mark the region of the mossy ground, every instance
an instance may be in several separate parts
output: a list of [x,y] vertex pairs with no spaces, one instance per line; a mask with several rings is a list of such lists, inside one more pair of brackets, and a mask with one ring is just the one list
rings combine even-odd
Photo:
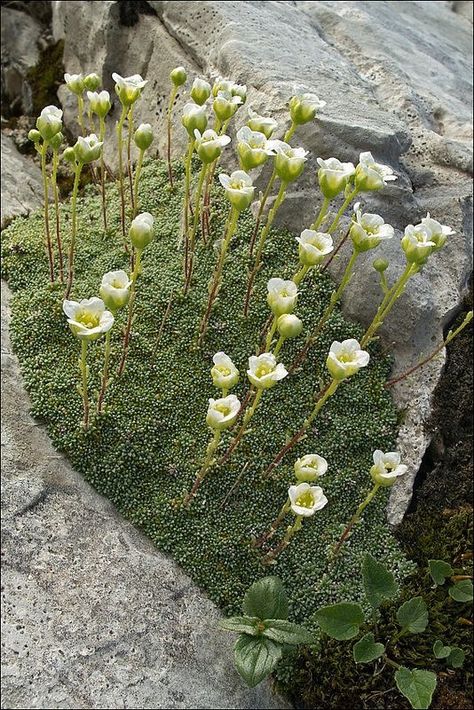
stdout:
[[[46,421],[53,443],[67,454],[74,466],[129,519],[141,527],[161,549],[170,553],[227,613],[239,613],[243,593],[255,579],[268,573],[249,544],[250,536],[266,529],[284,503],[296,456],[315,451],[329,459],[329,471],[321,481],[330,504],[306,524],[272,571],[283,579],[291,601],[291,617],[312,627],[311,615],[323,604],[343,599],[361,599],[360,561],[368,549],[402,578],[413,568],[385,523],[386,492],[373,502],[323,584],[327,553],[370,486],[369,471],[373,449],[393,450],[396,434],[396,414],[390,394],[382,387],[391,369],[389,358],[380,354],[377,344],[371,347],[371,365],[341,387],[321,413],[309,435],[279,467],[275,479],[263,482],[260,475],[284,442],[286,434],[297,429],[312,407],[312,398],[326,376],[324,363],[331,340],[361,336],[361,327],[344,319],[337,309],[301,372],[287,378],[267,394],[239,451],[225,467],[215,469],[203,485],[189,512],[174,509],[170,502],[191,486],[211,435],[205,424],[208,397],[216,396],[209,374],[213,354],[221,349],[231,356],[243,375],[235,394],[243,397],[248,356],[255,352],[259,334],[268,315],[265,296],[267,279],[272,276],[291,277],[298,265],[295,236],[282,229],[272,231],[248,321],[242,317],[248,245],[254,221],[249,211],[241,216],[225,270],[224,283],[202,351],[195,348],[197,325],[206,300],[207,285],[215,259],[214,250],[199,243],[193,287],[186,299],[180,294],[182,259],[178,244],[182,198],[182,166],[176,163],[177,192],[168,192],[165,164],[154,160],[144,166],[141,187],[141,209],[155,215],[156,238],[143,254],[143,272],[139,281],[136,314],[126,373],[112,382],[107,394],[108,410],[86,434],[81,430],[82,403],[77,391],[79,345],[70,332],[62,311],[63,289],[48,286],[41,214],[15,221],[3,234],[3,272],[15,294],[12,301],[12,338],[31,398],[33,414]],[[79,202],[79,229],[73,299],[97,295],[102,275],[109,270],[129,267],[120,234],[116,188],[108,186],[109,232],[104,234],[101,224],[101,204],[93,185]],[[310,277],[301,289],[297,311],[308,329],[318,320],[334,287],[328,277]],[[214,240],[221,237],[228,207],[219,187],[215,187],[212,223]],[[98,389],[103,353],[103,340],[89,346],[90,392]],[[112,372],[116,370],[121,349],[121,330],[126,314],[120,315],[113,332]],[[177,294],[160,343],[156,337],[172,289]],[[283,347],[281,360],[289,364],[302,343],[302,337]],[[64,203],[60,212],[66,245],[70,229],[70,206]],[[222,452],[231,437],[225,434]],[[228,493],[239,475],[241,481]]]

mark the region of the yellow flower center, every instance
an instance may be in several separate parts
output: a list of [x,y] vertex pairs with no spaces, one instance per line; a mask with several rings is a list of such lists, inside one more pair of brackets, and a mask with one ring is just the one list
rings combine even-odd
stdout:
[[314,498],[312,492],[308,490],[296,499],[296,505],[301,506],[299,507],[309,508],[313,507],[314,503]]
[[100,317],[98,314],[92,313],[88,311],[82,311],[76,316],[75,320],[88,329],[92,329],[100,325]]
[[221,365],[216,368],[223,376],[227,376],[231,374],[231,370],[229,368],[222,365]]
[[215,410],[216,410],[223,414],[224,417],[229,415],[231,413],[231,409],[228,405],[220,404],[216,404],[217,405],[214,405]]
[[349,353],[343,353],[338,356],[338,360],[342,363],[349,363],[353,362],[353,355]]
[[110,283],[110,284],[113,288],[120,289],[121,289],[125,287],[123,283],[118,279],[113,279]]
[[255,373],[254,373],[257,378],[261,378],[273,372],[273,368],[267,365],[261,365],[256,368]]

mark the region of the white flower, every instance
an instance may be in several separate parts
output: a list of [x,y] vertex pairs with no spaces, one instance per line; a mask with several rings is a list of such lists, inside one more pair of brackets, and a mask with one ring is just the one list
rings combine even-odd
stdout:
[[290,115],[293,122],[298,125],[306,123],[314,119],[317,111],[325,106],[327,102],[320,100],[318,96],[312,93],[303,93],[292,97],[289,103]]
[[215,97],[213,104],[213,110],[218,119],[222,122],[226,121],[234,115],[238,108],[243,102],[241,97],[237,95],[233,95],[228,91],[219,91]]
[[316,231],[310,229],[306,229],[301,232],[300,237],[296,237],[299,247],[299,258],[301,263],[306,266],[314,266],[321,263],[326,255],[333,251],[333,240],[330,234]]
[[211,93],[211,85],[206,81],[201,78],[197,77],[194,80],[190,93],[191,97],[196,104],[202,105],[206,102],[209,97]]
[[249,356],[249,367],[247,374],[249,381],[258,389],[267,389],[272,387],[280,380],[287,376],[288,372],[282,363],[277,364],[275,356],[271,353],[264,353],[258,356]]
[[393,170],[388,166],[382,164],[376,163],[370,152],[362,152],[359,157],[359,162],[356,168],[355,175],[355,186],[360,191],[367,191],[378,190],[384,187],[388,181],[396,180],[397,176],[393,174]]
[[279,316],[286,313],[291,313],[296,306],[298,291],[296,283],[290,280],[284,280],[280,278],[273,278],[268,281],[267,286],[268,293],[267,298],[267,302],[274,315]]
[[308,482],[303,482],[296,485],[290,486],[288,490],[288,494],[292,510],[297,516],[310,517],[316,512],[324,508],[328,501],[321,487],[317,486],[310,486]]
[[239,155],[241,163],[243,169],[248,171],[263,164],[267,160],[269,155],[274,155],[274,151],[271,147],[264,133],[252,130],[247,126],[243,126],[237,133],[237,151]]
[[201,106],[194,103],[186,103],[183,109],[182,119],[182,124],[188,132],[189,136],[193,141],[195,137],[194,132],[196,129],[201,133],[205,130],[208,122],[205,105]]
[[313,482],[326,473],[328,468],[328,463],[326,459],[316,454],[307,454],[297,459],[294,465],[294,469],[296,477],[299,481],[306,482]]
[[230,176],[224,173],[219,174],[219,181],[226,191],[226,196],[234,207],[241,211],[249,206],[253,198],[255,188],[253,187],[252,180],[248,174],[242,170],[238,170],[233,172]]
[[249,107],[248,112],[249,119],[247,123],[248,127],[253,131],[260,132],[264,134],[268,140],[269,139],[278,125],[276,120],[270,117],[265,117],[261,116],[254,111]]
[[430,235],[432,241],[436,242],[436,249],[441,248],[445,243],[448,236],[455,234],[454,230],[448,226],[442,224],[432,218],[431,218],[429,211],[426,216],[421,220],[421,224]]
[[349,339],[342,342],[334,341],[330,348],[326,363],[328,369],[333,378],[337,380],[343,380],[355,374],[363,367],[368,365],[370,358],[369,353],[361,349],[358,341],[354,339]]
[[374,464],[370,471],[374,483],[386,487],[393,485],[397,478],[405,474],[408,469],[406,465],[400,463],[401,457],[398,452],[392,452],[384,453],[380,450],[376,450],[373,454],[373,458]]
[[62,116],[63,114],[62,110],[52,105],[50,105],[42,109],[40,115],[37,119],[36,124],[38,130],[44,140],[48,141],[61,131],[62,125]]
[[273,140],[268,142],[268,147],[275,151],[276,155],[275,160],[275,170],[282,181],[287,183],[295,180],[300,176],[304,168],[304,164],[307,159],[308,152],[301,147],[294,148],[282,141],[278,140]]
[[145,80],[138,74],[127,77],[123,77],[116,73],[112,73],[112,77],[116,84],[115,89],[118,96],[123,105],[128,106],[132,104],[140,97],[142,90],[149,80]]
[[195,148],[198,155],[202,162],[206,164],[214,162],[221,154],[223,147],[229,144],[231,140],[229,136],[225,135],[218,135],[213,129],[207,129],[201,134],[199,130],[195,128],[194,132],[195,140]]
[[84,137],[78,136],[76,143],[74,146],[74,153],[77,161],[83,163],[89,163],[99,158],[103,144],[94,133]]
[[215,430],[222,431],[231,427],[235,422],[240,409],[240,401],[235,395],[231,394],[224,398],[216,399],[210,398],[206,421],[209,427]]
[[103,91],[97,92],[87,91],[87,97],[89,101],[91,111],[99,116],[99,117],[104,118],[110,110],[111,104],[110,95],[108,91],[104,90]]
[[99,292],[99,294],[107,307],[113,312],[125,306],[129,301],[131,281],[125,271],[121,270],[117,270],[104,274]]
[[231,358],[221,351],[217,353],[213,356],[213,361],[214,365],[211,369],[211,375],[214,386],[224,390],[228,390],[235,386],[239,379],[239,372],[232,361]]
[[81,95],[84,90],[84,78],[82,74],[74,74],[64,73],[64,79],[66,84],[71,92],[77,95]]
[[320,166],[318,173],[318,178],[321,190],[324,196],[328,199],[332,199],[343,190],[344,190],[350,178],[355,172],[355,166],[351,163],[343,163],[335,158],[329,158],[325,160],[317,157],[317,161]]
[[383,219],[380,215],[368,213],[363,214],[359,207],[359,202],[354,206],[355,220],[351,222],[350,231],[350,236],[356,250],[362,252],[369,250],[378,246],[384,240],[391,239],[394,234],[394,228],[390,225],[385,223]]
[[154,225],[154,218],[150,213],[146,212],[138,215],[132,221],[129,231],[129,236],[134,247],[139,251],[141,251],[152,241],[154,233],[153,229]]
[[63,301],[63,310],[68,319],[68,323],[74,335],[82,340],[94,340],[99,338],[113,327],[114,317],[110,311],[105,310],[105,306],[104,301],[96,297],[93,297],[79,302],[67,300]]
[[437,248],[437,244],[431,234],[431,230],[422,224],[414,225],[409,224],[405,229],[404,236],[401,241],[402,248],[405,253],[408,262],[420,265],[423,265],[431,254]]

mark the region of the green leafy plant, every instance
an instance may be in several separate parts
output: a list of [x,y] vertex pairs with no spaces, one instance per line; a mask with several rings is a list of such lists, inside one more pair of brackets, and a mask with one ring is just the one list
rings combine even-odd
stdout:
[[313,635],[303,627],[288,621],[288,601],[282,582],[278,577],[271,576],[260,579],[249,588],[244,598],[243,609],[245,616],[229,618],[221,621],[220,628],[241,634],[234,645],[234,657],[236,669],[247,684],[252,688],[270,675],[282,657],[287,647],[296,646],[300,644],[311,644],[315,642]]

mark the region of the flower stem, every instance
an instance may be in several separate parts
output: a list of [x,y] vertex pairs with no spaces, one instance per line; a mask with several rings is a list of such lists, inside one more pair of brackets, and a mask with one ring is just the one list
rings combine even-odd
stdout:
[[[102,148],[101,153],[100,161],[101,179],[101,187],[102,209],[104,231],[107,231],[107,212],[106,201],[105,178],[105,173],[104,152]],[[105,139],[105,120],[103,117],[99,117],[99,125],[100,137],[99,139],[102,143]]]
[[106,391],[108,383],[108,376],[110,355],[111,345],[111,330],[106,332],[105,339],[104,364],[102,376],[101,386],[99,394],[97,406],[97,411],[100,415],[103,411],[103,405]]
[[215,268],[213,277],[209,287],[209,295],[207,305],[199,327],[198,345],[201,345],[206,333],[213,305],[218,294],[222,281],[222,275],[227,255],[230,242],[236,230],[239,213],[235,207],[232,207],[230,213],[225,236],[222,242],[220,254]]
[[217,449],[221,439],[221,432],[217,430],[214,430],[214,434],[212,439],[207,448],[206,456],[203,464],[199,472],[191,489],[184,498],[183,505],[184,507],[188,508],[192,500],[196,494],[210,468],[214,462],[214,455]]
[[82,390],[84,415],[83,422],[84,429],[87,429],[89,424],[89,410],[88,387],[88,379],[87,356],[87,347],[88,343],[86,339],[81,339],[81,357],[80,366],[82,377]]
[[303,265],[298,272],[295,273],[291,280],[297,285],[299,285],[303,280],[310,269],[312,267],[304,265]]
[[301,528],[303,519],[301,515],[297,515],[294,524],[288,527],[284,537],[280,543],[272,550],[266,554],[262,560],[262,565],[267,566],[273,564],[281,552],[288,546],[296,532],[298,532]]
[[183,269],[184,273],[185,280],[186,278],[188,270],[189,250],[189,214],[190,194],[191,172],[192,156],[194,149],[195,141],[190,138],[188,144],[188,151],[185,166],[185,176],[184,199],[184,230],[185,244],[184,265]]
[[305,420],[302,426],[285,445],[279,452],[271,463],[264,472],[263,477],[265,479],[269,477],[273,470],[281,461],[286,455],[304,436],[314,420],[317,416],[327,401],[336,391],[340,383],[338,380],[333,379],[320,393],[311,414]]
[[194,261],[194,247],[197,228],[199,222],[200,208],[200,204],[204,180],[207,170],[207,165],[203,163],[199,176],[195,199],[195,206],[192,226],[189,238],[188,257],[188,262],[184,293],[186,294],[189,290],[191,283]]
[[131,141],[133,133],[134,124],[133,117],[133,104],[129,109],[127,116],[127,170],[129,181],[130,196],[131,204],[132,214],[135,214],[134,199],[134,193],[133,176],[131,154]]
[[226,463],[239,444],[243,436],[246,432],[247,427],[254,415],[258,407],[264,390],[259,387],[256,392],[252,406],[246,410],[242,423],[238,432],[235,436],[226,452],[219,462],[220,466]]
[[282,181],[275,202],[268,215],[267,221],[261,233],[258,244],[255,256],[254,265],[252,270],[249,275],[244,305],[244,316],[247,317],[249,311],[250,301],[256,276],[261,266],[261,262],[263,250],[266,240],[275,217],[278,210],[285,198],[285,191],[288,183]]
[[85,128],[83,116],[84,112],[84,100],[82,94],[77,95],[78,111],[78,121],[83,137],[85,134]]
[[46,167],[46,162],[48,146],[48,142],[44,141],[41,151],[41,165],[43,182],[44,202],[44,218],[45,236],[46,248],[49,266],[50,283],[54,283],[55,279],[54,262],[54,258],[50,233],[49,214],[49,188],[48,177]]
[[327,213],[330,202],[330,199],[325,197],[322,204],[318,215],[316,219],[311,226],[310,229],[315,230],[319,228],[325,217]]
[[173,85],[170,96],[167,112],[167,156],[168,174],[170,187],[172,190],[174,186],[173,179],[173,175],[171,163],[171,150],[172,128],[172,112],[178,89],[178,86]]
[[71,238],[69,250],[68,269],[68,280],[65,294],[65,298],[68,299],[72,288],[74,277],[74,266],[75,244],[77,229],[77,199],[80,177],[83,165],[82,163],[76,163],[74,177],[74,181],[71,202]]
[[131,329],[134,313],[134,307],[136,296],[136,284],[138,276],[141,270],[141,251],[137,250],[136,253],[134,268],[131,279],[129,304],[128,305],[128,315],[126,327],[124,335],[121,361],[117,373],[118,377],[122,375],[125,369],[125,368],[129,345]]
[[55,209],[56,242],[57,242],[59,269],[59,275],[60,283],[64,283],[63,263],[62,240],[61,241],[60,226],[59,197],[59,191],[57,181],[57,173],[59,162],[59,158],[58,151],[53,151],[52,170],[51,181],[53,190]]
[[[210,235],[210,218],[211,196],[211,191],[217,166],[220,158],[217,158],[210,166],[207,175],[203,201],[203,240],[206,241],[206,234]],[[217,134],[221,135],[225,134],[229,124],[230,118],[223,123],[216,117],[214,129]]]
[[363,512],[376,495],[380,487],[380,484],[375,484],[364,500],[358,507],[356,511],[346,526],[346,527],[334,549],[332,553],[332,559],[334,559],[339,553],[342,546],[349,536],[353,527],[358,523]]
[[349,204],[350,204],[357,195],[359,191],[358,188],[354,188],[354,189],[346,198],[337,213],[331,224],[327,230],[329,234],[332,234],[335,230],[341,218]]
[[133,217],[135,218],[138,212],[139,207],[138,192],[139,181],[143,163],[144,154],[145,150],[140,149],[137,163],[135,171],[134,183],[134,187],[133,191],[134,193],[133,206]]
[[291,508],[291,504],[288,500],[282,507],[277,517],[270,526],[270,528],[252,543],[252,547],[260,547],[266,542],[272,538],[278,528],[281,524]]
[[126,231],[125,222],[125,203],[124,180],[123,151],[123,128],[127,113],[127,106],[122,105],[121,115],[116,127],[118,143],[119,173],[119,188],[121,203],[121,222],[122,234],[127,251],[128,249],[125,240]]
[[309,351],[316,341],[324,326],[332,314],[345,289],[350,282],[357,257],[359,253],[357,250],[354,250],[348,263],[338,289],[332,295],[330,301],[323,314],[313,331],[307,339],[305,344],[294,360],[289,370],[290,373],[294,372],[296,368],[300,366],[305,359]]

